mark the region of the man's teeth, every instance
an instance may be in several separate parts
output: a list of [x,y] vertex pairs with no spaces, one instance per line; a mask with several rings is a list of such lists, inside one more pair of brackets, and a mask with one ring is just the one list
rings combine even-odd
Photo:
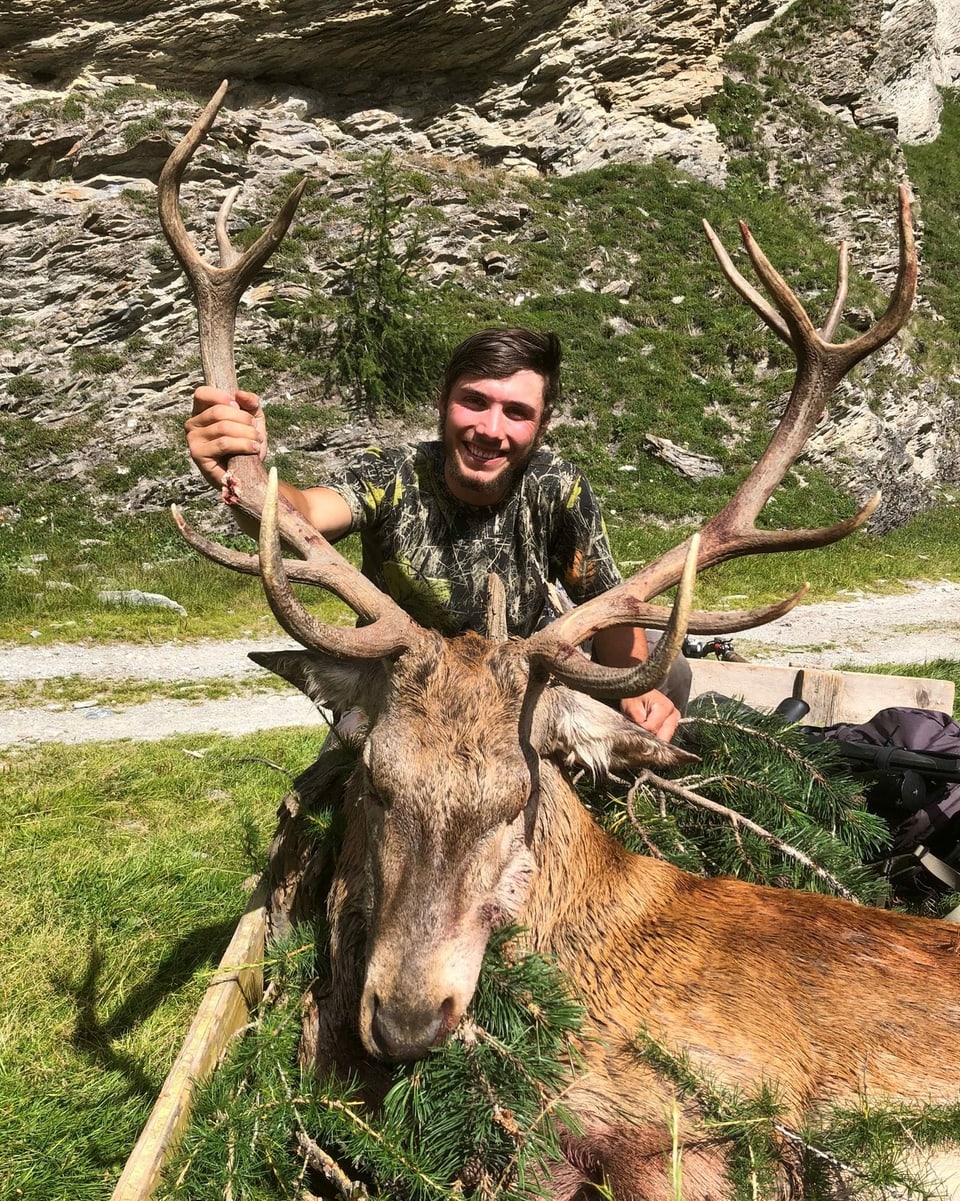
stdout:
[[475,457],[484,460],[490,460],[501,457],[498,449],[491,450],[468,444],[467,450]]

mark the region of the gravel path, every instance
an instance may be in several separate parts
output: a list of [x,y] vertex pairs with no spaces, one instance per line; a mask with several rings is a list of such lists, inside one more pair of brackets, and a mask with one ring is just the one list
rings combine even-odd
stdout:
[[[236,695],[226,700],[194,702],[160,700],[125,707],[89,702],[17,709],[9,708],[0,715],[0,747],[51,741],[74,743],[119,739],[151,740],[177,733],[244,733],[257,729],[299,724],[322,725],[322,719],[310,702],[298,692],[244,695],[244,683],[263,671],[246,659],[249,651],[295,645],[281,635],[269,640],[141,646],[119,645],[89,647],[67,644],[0,649],[0,681],[49,680],[75,675],[104,680],[153,680],[169,682],[225,678],[236,682]],[[876,663],[919,663],[940,658],[960,660],[960,583],[923,584],[897,596],[864,596],[818,605],[805,605],[770,626],[734,638],[737,650],[753,661],[801,666],[863,666]]]

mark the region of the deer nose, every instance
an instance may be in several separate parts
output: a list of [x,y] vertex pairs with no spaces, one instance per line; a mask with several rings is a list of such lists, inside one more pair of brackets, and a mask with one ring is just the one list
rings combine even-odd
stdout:
[[383,1004],[378,996],[374,996],[371,1020],[371,1033],[373,1042],[383,1058],[391,1060],[409,1060],[421,1057],[433,1046],[440,1042],[449,1031],[447,1016],[453,1005],[452,999],[445,1000],[439,1008],[426,1004],[416,1006],[392,1005]]

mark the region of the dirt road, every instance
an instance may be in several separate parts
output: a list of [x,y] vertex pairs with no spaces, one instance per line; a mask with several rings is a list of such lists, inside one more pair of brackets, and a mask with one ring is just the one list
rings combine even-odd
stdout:
[[[272,694],[251,694],[250,681],[263,672],[246,658],[248,651],[294,645],[281,635],[272,640],[142,646],[120,645],[88,647],[66,644],[0,649],[0,681],[55,680],[75,675],[103,681],[152,680],[163,682],[227,679],[235,684],[235,694],[226,700],[191,702],[160,699],[127,707],[94,700],[75,705],[50,700],[39,707],[6,708],[0,716],[0,748],[49,741],[73,743],[119,739],[152,740],[178,733],[245,733],[254,729],[303,724],[322,726],[322,718],[307,699],[294,690]],[[942,582],[918,586],[899,595],[858,597],[817,605],[805,605],[770,626],[734,638],[736,649],[754,661],[822,667],[859,666],[880,663],[919,663],[942,658],[960,661],[960,583]]]

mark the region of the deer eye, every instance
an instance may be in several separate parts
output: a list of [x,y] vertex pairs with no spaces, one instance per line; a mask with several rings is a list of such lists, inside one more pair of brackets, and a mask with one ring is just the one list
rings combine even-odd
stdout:
[[372,787],[368,787],[366,794],[366,801],[369,806],[375,810],[384,811],[390,808],[391,804],[390,798],[384,793]]

